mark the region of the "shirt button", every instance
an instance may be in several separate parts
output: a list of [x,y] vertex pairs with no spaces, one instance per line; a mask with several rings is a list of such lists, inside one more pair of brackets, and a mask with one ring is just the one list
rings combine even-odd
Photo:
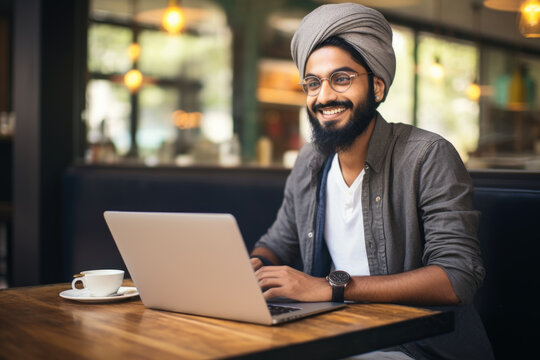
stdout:
[[369,169],[369,165],[367,164],[365,164],[364,169],[367,170]]
[[313,236],[313,232],[310,232],[307,234],[308,238],[312,238]]
[[375,199],[376,202],[380,202],[381,201],[381,197],[379,196],[378,195]]

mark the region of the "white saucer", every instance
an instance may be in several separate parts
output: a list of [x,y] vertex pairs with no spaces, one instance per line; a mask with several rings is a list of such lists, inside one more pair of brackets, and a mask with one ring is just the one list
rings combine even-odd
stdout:
[[80,301],[78,302],[97,303],[119,301],[134,297],[139,295],[139,293],[135,287],[120,287],[117,294],[123,294],[128,291],[135,290],[135,292],[130,292],[129,294],[121,295],[112,295],[101,297],[90,296],[88,292],[84,291],[78,291],[71,289],[63,291],[59,294],[60,297],[71,300]]

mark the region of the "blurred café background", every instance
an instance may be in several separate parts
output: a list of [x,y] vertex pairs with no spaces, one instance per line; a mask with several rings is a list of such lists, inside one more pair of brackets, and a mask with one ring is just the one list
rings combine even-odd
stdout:
[[[320,4],[340,1],[292,0],[0,0],[0,287],[61,281],[65,209],[65,174],[68,169],[122,169],[145,168],[146,173],[221,168],[285,173],[292,167],[299,148],[311,138],[298,72],[290,57],[290,40],[302,17]],[[540,167],[540,3],[505,0],[367,0],[358,2],[379,9],[392,24],[398,72],[386,102],[379,109],[387,121],[408,123],[439,133],[452,142],[470,170],[539,173]]]

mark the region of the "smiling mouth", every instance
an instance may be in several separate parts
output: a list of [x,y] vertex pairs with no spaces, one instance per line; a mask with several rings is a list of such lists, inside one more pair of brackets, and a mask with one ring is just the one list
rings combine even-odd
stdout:
[[325,121],[329,121],[331,119],[335,119],[341,116],[341,114],[354,107],[351,101],[331,101],[325,104],[317,103],[313,105],[311,109],[313,114],[319,114]]
[[347,110],[347,108],[345,107],[338,107],[340,108],[322,109],[321,110],[322,114],[325,115],[333,115],[341,113]]

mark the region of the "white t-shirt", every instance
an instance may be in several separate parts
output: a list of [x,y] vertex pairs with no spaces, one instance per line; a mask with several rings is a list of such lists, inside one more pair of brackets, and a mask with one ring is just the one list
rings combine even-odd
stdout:
[[336,270],[343,270],[352,275],[370,275],[366,251],[361,198],[364,169],[349,188],[346,184],[341,171],[338,156],[334,155],[328,175],[326,193],[325,238],[332,260],[332,268]]

